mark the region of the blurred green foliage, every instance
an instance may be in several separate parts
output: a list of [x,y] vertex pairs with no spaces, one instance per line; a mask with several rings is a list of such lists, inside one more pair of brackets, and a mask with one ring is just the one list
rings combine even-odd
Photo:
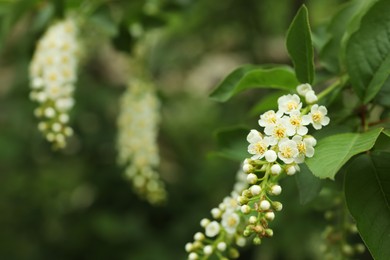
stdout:
[[[303,1],[237,0],[215,1],[204,0],[150,1],[98,1],[100,6],[94,6],[95,1],[0,1],[0,228],[0,259],[185,259],[184,245],[199,228],[199,219],[209,216],[209,210],[216,205],[230,192],[239,163],[213,155],[218,149],[214,134],[219,128],[246,123],[254,126],[255,117],[248,112],[263,96],[266,90],[256,90],[238,96],[226,104],[217,104],[207,98],[211,90],[231,69],[245,63],[279,63],[288,61],[284,44],[285,33],[292,18]],[[137,39],[131,32],[138,23],[144,31],[159,29],[163,34],[149,50],[147,63],[163,104],[161,129],[159,143],[162,161],[160,171],[168,187],[169,201],[162,207],[152,207],[134,195],[116,162],[116,117],[118,113],[118,99],[126,86],[111,74],[118,64],[114,58],[101,61],[100,48],[108,41],[118,50],[130,52]],[[80,69],[76,93],[76,106],[72,113],[72,123],[76,134],[71,140],[68,148],[60,152],[52,151],[38,131],[33,113],[34,105],[29,99],[28,65],[37,40],[51,22],[62,17],[68,11],[88,15],[91,27],[96,26],[100,30],[85,32],[86,41],[92,46]],[[300,205],[296,184],[290,179],[284,181],[284,192],[280,199],[286,206],[274,223],[275,237],[264,242],[262,246],[244,250],[241,259],[321,259],[319,252],[320,234],[325,224],[322,213],[311,210],[311,206],[322,202],[314,201],[304,206]],[[334,11],[341,0],[323,1],[306,1],[315,25],[319,25]]]

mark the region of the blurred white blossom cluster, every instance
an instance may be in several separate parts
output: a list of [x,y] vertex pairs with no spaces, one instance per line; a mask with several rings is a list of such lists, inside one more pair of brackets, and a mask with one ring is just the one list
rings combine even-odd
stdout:
[[204,232],[199,232],[195,233],[193,242],[190,242],[185,245],[185,249],[188,253],[188,259],[194,260],[197,259],[206,259],[214,255],[220,257],[220,259],[233,259],[239,257],[239,252],[235,247],[244,247],[248,240],[242,235],[245,224],[245,220],[240,211],[240,206],[238,205],[237,198],[242,191],[248,187],[246,180],[246,175],[242,170],[238,170],[236,177],[236,182],[230,196],[225,197],[218,207],[212,209],[211,211],[212,219],[205,218],[200,221],[201,228],[204,228]]
[[[187,258],[191,260],[200,259],[208,259],[212,256],[222,259],[233,259],[239,257],[239,253],[235,246],[244,246],[249,238],[255,244],[261,244],[263,237],[273,237],[273,231],[268,224],[275,219],[275,212],[281,211],[283,206],[281,202],[273,200],[274,196],[281,194],[282,188],[278,183],[281,178],[288,175],[294,175],[299,169],[298,164],[303,163],[306,157],[313,157],[316,143],[315,138],[308,134],[310,124],[316,131],[329,124],[329,119],[326,108],[315,103],[318,99],[310,84],[302,84],[297,87],[298,94],[290,94],[282,96],[278,99],[278,111],[270,110],[261,115],[258,123],[265,131],[251,130],[247,137],[249,143],[248,150],[252,157],[245,159],[242,169],[238,174],[239,179],[231,196],[225,198],[218,208],[211,209],[213,220],[203,219],[200,224],[205,229],[205,233],[199,232],[194,235],[194,242],[186,244],[185,249],[189,254]],[[304,103],[300,100],[304,97]]]
[[[247,181],[250,187],[242,192],[241,196],[238,197],[238,201],[241,206],[241,212],[249,217],[249,222],[244,231],[244,235],[252,238],[254,244],[260,244],[263,237],[273,237],[273,230],[269,228],[269,222],[274,220],[276,211],[282,210],[282,205],[279,201],[275,201],[272,197],[279,195],[283,191],[278,182],[283,176],[289,175],[293,175],[300,169],[298,164],[303,163],[306,157],[312,157],[314,154],[314,148],[317,142],[315,138],[308,134],[310,124],[316,130],[320,129],[324,126],[328,125],[330,120],[327,116],[327,108],[314,103],[319,100],[309,84],[302,84],[297,87],[298,94],[290,94],[282,96],[278,99],[278,111],[270,110],[261,115],[258,122],[260,126],[264,128],[263,132],[256,130],[251,130],[247,137],[247,141],[249,142],[248,151],[252,156],[244,161],[243,171],[247,173]],[[301,100],[300,96],[305,98],[304,104]]]
[[131,180],[135,190],[140,197],[144,198],[154,205],[163,202],[166,198],[166,193],[164,184],[160,179],[158,172],[156,170],[159,164],[159,158],[157,142],[158,128],[160,117],[159,110],[160,104],[152,85],[143,81],[134,81],[129,84],[128,88],[121,98],[120,106],[121,110],[118,120],[118,137],[117,144],[119,152],[118,158],[120,164],[126,166],[126,176]]
[[73,135],[73,129],[68,126],[70,109],[74,106],[73,94],[77,77],[77,67],[79,52],[79,45],[77,39],[77,25],[73,19],[69,18],[52,25],[38,42],[35,52],[30,65],[30,83],[31,89],[30,98],[39,103],[39,107],[35,109],[35,114],[40,120],[38,127],[43,133],[48,141],[52,143],[57,148],[64,148],[66,145],[66,137]]

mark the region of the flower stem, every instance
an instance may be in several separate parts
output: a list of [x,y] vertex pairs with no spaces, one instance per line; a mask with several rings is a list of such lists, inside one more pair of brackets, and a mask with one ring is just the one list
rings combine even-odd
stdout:
[[343,86],[347,80],[349,78],[346,75],[341,77],[340,78],[324,90],[316,96],[319,98],[317,99],[320,100],[326,96],[335,89],[340,86]]

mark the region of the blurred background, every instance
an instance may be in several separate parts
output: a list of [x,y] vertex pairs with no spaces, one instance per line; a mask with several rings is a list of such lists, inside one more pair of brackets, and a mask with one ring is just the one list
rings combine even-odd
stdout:
[[[290,63],[284,44],[284,37],[289,24],[302,3],[306,3],[310,12],[311,24],[317,36],[322,34],[322,26],[344,1],[252,0],[211,1],[207,0],[87,1],[0,0],[0,231],[0,259],[186,259],[185,243],[191,241],[194,233],[200,230],[199,222],[202,217],[210,217],[210,209],[216,206],[232,189],[239,163],[236,157],[222,151],[223,142],[217,139],[219,130],[236,124],[256,128],[258,114],[262,108],[253,109],[267,92],[258,90],[244,93],[226,103],[216,103],[208,98],[209,92],[234,68],[247,63]],[[69,12],[88,17],[82,37],[85,45],[75,96],[76,104],[71,115],[71,124],[76,132],[64,151],[53,151],[37,129],[37,121],[33,114],[36,104],[29,100],[28,66],[37,41],[49,25]],[[159,171],[166,184],[169,196],[167,203],[158,207],[150,205],[136,196],[118,164],[116,147],[118,102],[135,65],[127,60],[144,33],[153,35],[147,43],[145,67],[150,73],[162,103],[162,122],[158,140],[161,159]],[[273,223],[275,238],[262,241],[262,246],[244,248],[240,259],[321,259],[319,247],[326,222],[320,209],[322,204],[316,200],[301,206],[294,177],[282,181],[283,193],[280,199],[285,207]]]

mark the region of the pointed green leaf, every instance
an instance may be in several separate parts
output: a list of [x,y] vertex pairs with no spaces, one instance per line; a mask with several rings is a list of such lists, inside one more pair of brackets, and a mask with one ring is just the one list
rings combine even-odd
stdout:
[[305,204],[311,201],[318,195],[321,190],[322,186],[322,180],[314,176],[306,165],[307,164],[301,164],[300,166],[300,170],[299,174],[296,174],[295,177],[299,191],[300,202],[301,204]]
[[363,2],[362,0],[354,0],[356,1],[351,1],[343,5],[340,9],[332,18],[327,28],[327,32],[329,35],[329,37],[325,44],[320,51],[319,55],[321,63],[330,71],[336,73],[341,70],[340,65],[340,56],[341,44],[342,40],[347,28],[351,21],[355,16],[358,11],[362,8]]
[[245,65],[231,72],[216,88],[210,95],[211,98],[217,101],[224,102],[243,90],[254,88],[267,88],[287,90],[293,90],[298,84],[292,69],[289,67],[285,66],[270,68],[262,68],[258,66],[250,65]]
[[314,79],[314,67],[313,48],[307,8],[303,5],[298,11],[288,30],[286,42],[287,49],[290,56],[294,65],[295,70],[297,79],[302,83],[312,83]]
[[328,178],[333,179],[342,166],[353,156],[371,149],[374,145],[378,137],[382,130],[382,128],[376,128],[372,130],[364,133],[349,133],[339,134],[327,137],[319,141],[318,145],[315,148],[315,153],[313,157],[305,160],[307,165],[314,175],[320,178]]
[[379,0],[373,5],[362,18],[358,30],[351,35],[346,44],[346,61],[347,71],[350,77],[351,82],[354,89],[363,102],[366,103],[373,99],[380,90],[389,76],[390,70],[390,15],[390,1],[386,0]]
[[355,159],[347,168],[347,173],[345,177],[345,195],[348,208],[350,212],[356,221],[359,232],[363,240],[374,258],[378,260],[385,260],[390,259],[390,180],[390,176],[389,172],[390,166],[390,153],[374,153],[370,155],[364,154]]

